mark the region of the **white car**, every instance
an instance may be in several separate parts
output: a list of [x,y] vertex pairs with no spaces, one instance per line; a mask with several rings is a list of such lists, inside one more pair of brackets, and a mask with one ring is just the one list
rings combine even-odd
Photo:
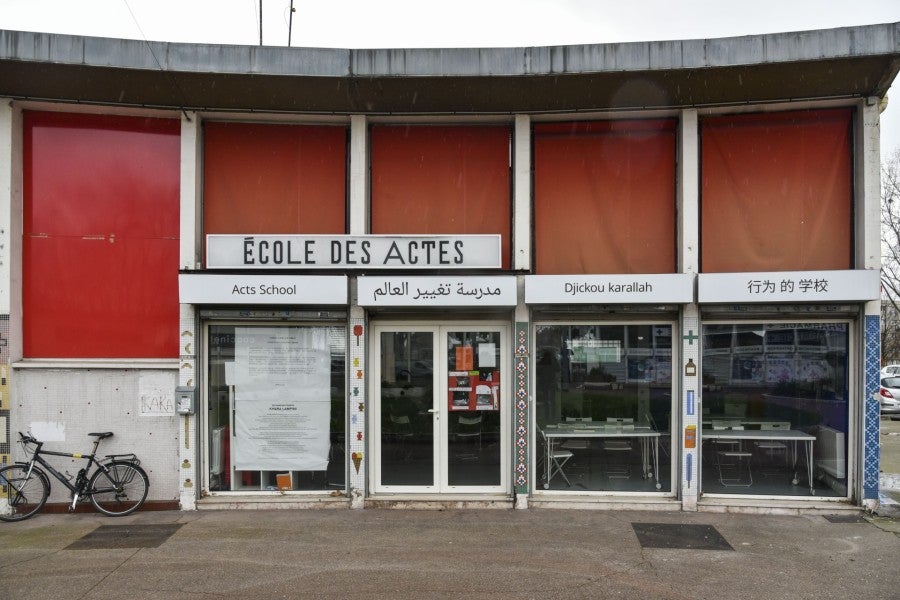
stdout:
[[881,384],[878,396],[882,414],[891,414],[893,415],[900,414],[900,376],[888,376],[881,378],[880,384]]

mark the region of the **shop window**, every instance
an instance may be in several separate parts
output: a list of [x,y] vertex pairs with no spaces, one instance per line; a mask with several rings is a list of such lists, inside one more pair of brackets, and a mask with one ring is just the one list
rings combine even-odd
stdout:
[[701,267],[704,272],[742,272],[847,269],[852,267],[852,229],[851,109],[738,115],[704,118],[701,123]]
[[576,324],[536,325],[535,404],[537,433],[537,479],[545,490],[572,491],[670,493],[672,485],[671,473],[672,373],[672,326],[668,323],[618,325]]
[[510,132],[508,126],[376,126],[371,128],[371,233],[376,234],[498,234],[502,236],[502,266],[509,269],[509,251],[511,224],[510,149]]
[[301,326],[231,325],[209,325],[208,332],[208,409],[207,414],[209,490],[214,492],[233,491],[278,492],[344,490],[347,469],[345,429],[346,329],[339,326]]
[[710,324],[703,327],[702,384],[702,492],[708,494],[740,494],[801,497],[846,497],[849,424],[849,368],[848,323],[761,323],[757,324]]
[[347,132],[344,126],[278,125],[272,124],[205,122],[204,127],[203,207],[204,229],[205,234],[342,234],[346,232],[346,194]]
[[178,321],[180,126],[179,120],[34,112],[24,112],[23,323],[23,351],[27,358],[174,358],[178,356]]
[[538,124],[534,126],[535,271],[540,274],[592,274],[673,273],[676,267],[675,178],[676,120],[644,120]]

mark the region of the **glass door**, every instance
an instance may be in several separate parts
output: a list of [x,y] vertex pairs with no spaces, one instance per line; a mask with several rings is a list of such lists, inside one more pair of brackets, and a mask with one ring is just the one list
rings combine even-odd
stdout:
[[421,488],[424,492],[435,488],[435,448],[436,412],[433,399],[435,386],[434,365],[435,334],[431,331],[382,331],[378,336],[381,368],[376,398],[380,400],[378,416],[380,451],[380,473],[379,484],[387,488],[400,487]]
[[374,487],[376,492],[435,493],[489,493],[506,491],[509,479],[503,469],[508,455],[506,423],[508,419],[506,371],[506,326],[385,326],[374,327],[376,349],[372,424],[375,435]]

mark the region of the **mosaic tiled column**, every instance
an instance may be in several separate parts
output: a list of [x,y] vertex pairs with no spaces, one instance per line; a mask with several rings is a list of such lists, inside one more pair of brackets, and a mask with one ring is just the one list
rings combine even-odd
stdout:
[[517,322],[515,336],[515,382],[514,386],[515,406],[515,414],[514,418],[515,428],[515,450],[514,471],[516,502],[516,508],[524,508],[527,504],[527,498],[531,488],[529,465],[529,338],[529,322]]
[[[179,486],[180,506],[182,510],[196,510],[198,475],[196,461],[198,440],[196,424],[200,414],[177,416],[181,425],[179,449]],[[199,379],[197,375],[197,350],[195,309],[192,305],[182,304],[180,308],[179,363],[178,386],[197,388]]]
[[880,317],[876,315],[866,315],[865,320],[865,384],[864,417],[863,500],[877,500],[879,496],[879,472],[880,412],[879,401],[875,398],[880,386],[879,378],[880,368]]
[[0,467],[11,463],[11,445],[10,428],[11,402],[9,390],[9,354],[8,350],[9,330],[9,315],[0,315]]
[[699,438],[699,395],[701,375],[699,365],[700,329],[696,306],[686,307],[682,326],[681,365],[673,364],[673,375],[681,379],[681,417],[684,435],[679,435],[679,431],[673,431],[672,447],[677,449],[676,440],[681,440],[682,455],[681,474],[681,488],[682,506],[684,510],[696,510],[699,494]]
[[350,352],[349,387],[348,391],[349,429],[348,433],[349,445],[348,452],[351,460],[348,492],[351,497],[351,508],[363,508],[366,486],[366,440],[365,436],[366,426],[366,388],[365,384],[366,354],[366,324],[364,318],[351,318],[349,322],[351,335],[349,336]]

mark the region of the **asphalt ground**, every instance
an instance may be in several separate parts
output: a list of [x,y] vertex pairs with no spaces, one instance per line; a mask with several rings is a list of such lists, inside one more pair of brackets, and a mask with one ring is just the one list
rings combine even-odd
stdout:
[[269,598],[384,599],[479,598],[554,599],[608,598],[625,599],[841,599],[860,595],[868,600],[900,599],[900,421],[881,421],[882,507],[877,516],[842,511],[841,516],[530,509],[526,510],[264,510],[143,512],[118,519],[90,513],[40,515],[21,523],[0,523],[0,588],[9,599],[194,599]]
[[144,512],[116,519],[96,514],[42,514],[20,523],[0,523],[0,588],[8,599],[189,599],[230,598],[425,599],[440,598],[493,599],[762,599],[783,598],[821,600],[857,597],[896,600],[900,595],[900,519],[847,514],[840,517],[704,513],[542,509],[444,510],[337,509],[333,510],[262,510]]

